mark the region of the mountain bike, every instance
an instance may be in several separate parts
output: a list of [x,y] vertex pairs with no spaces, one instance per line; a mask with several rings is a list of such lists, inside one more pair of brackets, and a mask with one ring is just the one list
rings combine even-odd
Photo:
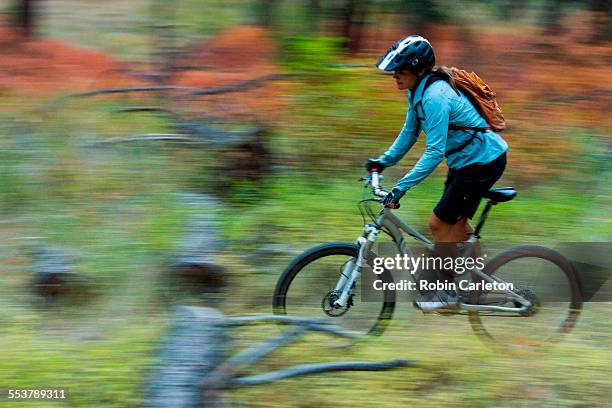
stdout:
[[[407,234],[425,251],[434,252],[434,243],[425,236],[398,217],[393,210],[381,205],[387,193],[380,185],[381,176],[375,170],[363,179],[365,188],[372,196],[359,202],[364,220],[363,232],[355,243],[337,242],[323,244],[307,250],[295,258],[280,275],[273,296],[273,309],[275,314],[318,317],[328,319],[359,333],[371,335],[382,335],[392,318],[397,299],[395,290],[388,289],[394,282],[392,272],[385,268],[376,278],[382,290],[371,292],[366,300],[363,274],[371,274],[377,257],[375,246],[382,232],[392,238],[394,249],[400,255],[415,256],[415,252],[404,238]],[[475,289],[459,291],[459,301],[455,310],[442,310],[440,314],[466,314],[474,332],[484,338],[509,348],[532,349],[557,340],[561,334],[569,331],[574,327],[583,304],[580,280],[571,263],[558,252],[542,246],[522,245],[501,253],[485,263],[482,268],[475,266],[469,271],[470,287]],[[463,245],[474,246],[481,237],[481,233],[492,206],[512,200],[518,192],[510,187],[490,189],[483,196],[487,201],[474,231]],[[382,207],[377,215],[371,205]],[[420,278],[417,273],[412,276],[415,282]]]

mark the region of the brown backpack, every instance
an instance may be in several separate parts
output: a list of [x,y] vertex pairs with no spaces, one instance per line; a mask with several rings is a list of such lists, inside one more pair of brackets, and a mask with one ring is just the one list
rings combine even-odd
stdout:
[[[498,132],[503,131],[506,127],[506,122],[496,98],[496,93],[475,73],[466,71],[453,67],[449,69],[457,87],[470,101],[483,118],[485,119],[492,130]],[[438,80],[445,79],[439,76],[432,75],[425,85],[423,92],[434,82]]]

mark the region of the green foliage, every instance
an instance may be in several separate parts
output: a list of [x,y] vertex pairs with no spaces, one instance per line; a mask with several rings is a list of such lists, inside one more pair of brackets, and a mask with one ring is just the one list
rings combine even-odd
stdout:
[[204,2],[197,0],[182,0],[174,2],[161,1],[160,14],[156,17],[171,24],[180,24],[184,26],[179,29],[182,36],[186,35],[195,38],[194,34],[197,35],[210,35],[219,31],[235,25],[246,22],[249,6],[248,2],[234,1],[211,0]]
[[449,20],[452,12],[452,7],[445,7],[439,4],[439,2],[431,0],[403,0],[401,3],[403,10],[414,20],[421,24],[429,24],[445,22]]
[[343,41],[341,37],[325,36],[288,36],[282,39],[282,53],[285,65],[293,72],[302,74],[306,78],[311,81],[330,80],[337,69],[332,65],[339,61],[342,50],[341,46]]
[[22,164],[23,157],[18,152],[3,150],[0,154],[0,180],[3,180],[0,184],[0,211],[5,214],[15,214],[23,211],[23,207],[32,200],[36,194],[28,182],[28,177]]
[[253,20],[258,24],[264,26],[270,26],[274,22],[274,18],[276,14],[275,7],[278,1],[272,0],[255,0],[251,2],[251,11],[253,15]]
[[17,26],[20,22],[22,11],[21,1],[11,1],[8,5],[3,8],[3,10],[8,16],[8,22],[13,26]]

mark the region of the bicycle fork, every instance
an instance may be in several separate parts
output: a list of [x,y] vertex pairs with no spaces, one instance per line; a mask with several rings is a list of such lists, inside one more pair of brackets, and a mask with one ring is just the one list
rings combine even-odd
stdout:
[[359,247],[359,254],[357,259],[351,258],[345,265],[335,288],[335,292],[339,293],[339,297],[332,305],[337,308],[342,308],[346,306],[361,274],[361,270],[366,262],[366,257],[376,240],[380,232],[380,228],[371,224],[367,224],[364,228],[363,234],[356,240]]

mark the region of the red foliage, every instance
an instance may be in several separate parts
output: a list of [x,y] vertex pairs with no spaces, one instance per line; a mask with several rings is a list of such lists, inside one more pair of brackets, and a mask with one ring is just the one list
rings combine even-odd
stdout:
[[94,85],[97,78],[120,66],[119,62],[109,55],[99,51],[75,48],[61,41],[45,39],[39,40],[25,38],[11,28],[0,26],[0,38],[3,54],[0,60],[0,86],[4,92],[16,93],[28,96],[42,96],[55,93],[72,92],[91,89]]
[[[260,27],[250,26],[240,26],[219,35],[211,39],[194,44],[186,50],[186,56],[179,58],[177,66],[195,67],[194,70],[181,71],[173,77],[173,83],[182,86],[197,88],[206,88],[230,85],[243,81],[255,79],[268,75],[277,73],[281,70],[272,62],[276,60],[277,50],[276,46],[266,30]],[[281,83],[271,81],[264,85],[245,92],[233,93],[215,97],[215,101],[222,103],[225,115],[244,115],[246,111],[257,119],[264,122],[278,120],[280,115],[286,106],[283,90],[285,86]],[[205,96],[204,100],[211,100]]]
[[[3,53],[0,63],[0,91],[25,96],[42,97],[107,88],[154,85],[137,76],[138,70],[116,59],[110,54],[95,50],[78,48],[62,41],[47,39],[26,39],[13,29],[0,26],[0,43]],[[175,61],[176,66],[194,68],[174,71],[166,84],[194,88],[204,88],[224,86],[280,72],[271,62],[276,51],[274,44],[262,28],[245,26],[236,28],[211,39],[192,45],[179,60]],[[196,105],[207,104],[207,109],[212,109],[210,102],[222,102],[223,107],[219,114],[234,115],[249,113],[250,117],[264,121],[278,119],[284,107],[281,92],[282,86],[274,81],[252,90],[220,96],[198,98]],[[139,69],[153,70],[152,66]],[[132,68],[132,74],[128,74],[128,68]]]

